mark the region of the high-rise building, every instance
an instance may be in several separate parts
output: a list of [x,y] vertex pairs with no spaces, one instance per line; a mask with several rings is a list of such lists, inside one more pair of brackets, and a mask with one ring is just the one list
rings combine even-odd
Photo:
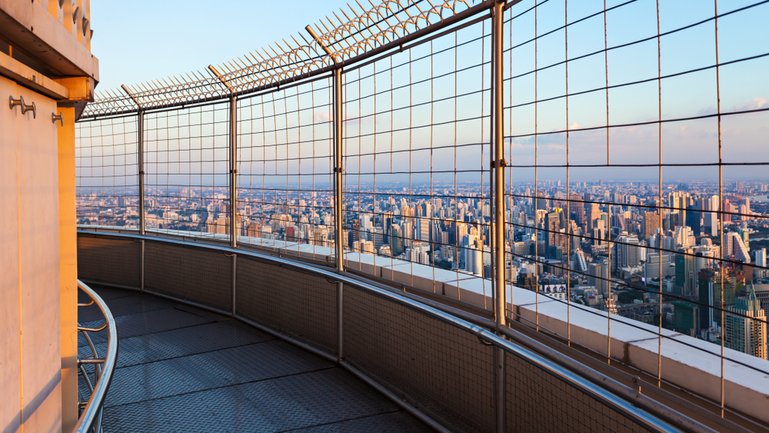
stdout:
[[725,346],[767,360],[767,327],[765,310],[761,306],[751,283],[747,289],[746,296],[737,297],[734,306],[727,307],[725,327]]
[[655,250],[651,250],[647,255],[647,259],[643,266],[644,266],[644,276],[646,281],[657,280],[661,274],[663,278],[665,278],[672,275],[673,271],[671,267],[671,254],[663,252],[661,253]]
[[766,268],[767,260],[766,248],[761,248],[753,251],[753,263],[755,264],[754,273],[754,278],[758,280],[766,277],[767,271],[763,268]]
[[698,282],[697,284],[699,270],[697,264],[692,248],[679,250],[675,255],[675,286],[679,293],[685,296],[695,296],[697,292]]
[[702,211],[701,204],[698,208],[697,205],[692,205],[687,208],[686,218],[685,222],[687,226],[691,228],[695,236],[701,236],[702,230]]
[[605,297],[607,296],[611,278],[607,263],[599,262],[593,262],[588,265],[589,273],[588,282],[594,285],[598,292]]
[[698,331],[706,331],[712,327],[716,322],[716,315],[720,320],[720,315],[715,314],[716,312],[714,308],[704,307],[705,306],[716,306],[716,297],[714,279],[716,275],[712,270],[704,269],[698,272],[698,295],[699,304],[703,307],[699,308]]
[[422,217],[417,219],[416,235],[416,239],[425,242],[430,242],[430,221],[429,217]]
[[698,324],[697,322],[697,318],[699,314],[699,306],[694,303],[681,300],[676,300],[672,302],[674,310],[673,329],[686,335],[692,336],[696,336]]
[[643,239],[648,241],[660,228],[659,223],[659,214],[656,212],[644,212],[643,229]]
[[474,234],[467,234],[463,239],[462,244],[464,259],[464,269],[469,273],[477,275],[483,275],[483,259],[482,255],[483,247],[478,236]]
[[402,230],[400,225],[393,225],[391,230],[390,241],[390,247],[392,255],[396,257],[403,253],[404,247],[403,237]]
[[624,233],[616,238],[616,256],[615,267],[618,268],[631,267],[639,265],[641,261],[641,249],[637,235]]
[[730,232],[726,234],[725,241],[725,248],[724,253],[725,257],[730,257],[743,263],[750,263],[751,261],[747,246],[745,244],[742,236],[737,232]]

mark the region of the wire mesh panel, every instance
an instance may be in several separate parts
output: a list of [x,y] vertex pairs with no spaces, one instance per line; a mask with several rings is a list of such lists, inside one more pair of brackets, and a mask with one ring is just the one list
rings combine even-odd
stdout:
[[137,115],[130,115],[118,117],[108,117],[83,121],[76,123],[76,134],[78,138],[76,149],[77,210],[77,222],[79,226],[137,229],[139,224],[138,149]]
[[240,242],[290,251],[300,255],[333,256],[334,229],[333,202],[333,163],[332,94],[331,81],[325,78],[240,100],[238,111],[238,213],[240,220]]
[[555,433],[563,431],[589,433],[600,431],[609,432],[643,432],[650,431],[632,420],[562,380],[540,369],[536,366],[511,354],[506,354],[505,359],[506,389],[506,426],[508,432],[531,432],[542,433],[551,432]]
[[114,239],[95,236],[79,235],[77,242],[77,262],[79,279],[104,284],[135,288],[140,287],[140,242],[132,239]]
[[146,228],[150,230],[226,239],[230,222],[229,173],[229,122],[228,104],[216,103],[177,109],[145,113],[145,188]]
[[237,266],[237,314],[258,323],[266,325],[334,353],[337,347],[337,308],[336,285],[324,278],[277,265],[263,262],[239,256]]
[[223,311],[228,312],[232,310],[232,302],[233,276],[231,256],[220,252],[197,248],[171,245],[161,242],[147,242],[145,248],[145,289],[181,299],[188,300]]
[[[626,356],[613,350],[612,341],[652,340],[642,349],[656,359],[645,366],[660,379],[676,379],[663,370],[663,356],[667,343],[673,352],[685,347],[695,358],[712,356],[722,364],[711,372],[722,377],[720,386],[701,391],[724,404],[725,360],[766,374],[767,366],[750,361],[738,351],[766,360],[766,316],[755,289],[767,282],[764,234],[767,227],[767,151],[760,142],[766,133],[769,85],[758,77],[767,65],[766,43],[744,44],[730,38],[739,32],[734,26],[769,18],[769,3],[757,1],[711,3],[660,1],[569,2],[565,1],[523,2],[509,9],[506,16],[505,75],[506,158],[508,162],[506,193],[507,273],[510,283],[536,292],[526,317],[539,329],[543,311],[561,317],[553,331],[571,342],[576,329],[602,333],[605,343],[591,347],[611,359]],[[757,41],[767,41],[767,36],[746,30]]]
[[494,348],[483,344],[476,336],[415,310],[353,287],[346,287],[344,303],[344,345],[345,359],[401,393],[413,404],[431,414],[455,431],[494,432],[493,372]]
[[[484,21],[457,30],[444,36],[415,45],[383,59],[346,72],[344,76],[344,219],[347,268],[375,274],[435,293],[445,294],[445,282],[455,287],[477,282],[472,286],[482,297],[478,304],[485,306],[485,296],[492,292],[486,279],[491,274],[488,173],[490,128],[489,25]],[[459,291],[450,295],[460,299]]]

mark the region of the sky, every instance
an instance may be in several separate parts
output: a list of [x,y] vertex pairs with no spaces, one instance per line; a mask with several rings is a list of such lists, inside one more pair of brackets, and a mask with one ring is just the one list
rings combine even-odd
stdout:
[[342,0],[295,0],[288,2],[265,0],[222,0],[215,2],[200,0],[133,0],[129,3],[112,0],[91,1],[91,15],[94,31],[92,51],[100,59],[100,82],[97,89],[111,89],[127,84],[154,79],[218,64],[295,33],[302,32],[307,24],[315,23],[317,19],[346,5]]
[[[259,0],[222,0],[214,6],[201,0],[135,0],[128,9],[119,1],[92,2],[92,20],[95,32],[91,48],[100,61],[100,89],[109,89],[215,65],[304,30],[304,26],[346,5],[338,0],[280,2]],[[656,34],[655,0],[610,0],[607,6],[622,5],[608,14],[609,47],[641,39],[645,42],[609,51],[610,84],[640,82],[636,85],[615,87],[609,91],[611,124],[623,124],[656,120],[658,114],[657,81],[657,56],[657,40],[647,38]],[[728,63],[720,71],[722,112],[769,108],[769,55],[769,32],[764,28],[769,17],[769,2],[746,11],[725,16],[719,22],[720,61]],[[714,25],[710,21],[661,38],[661,75],[672,75],[662,83],[662,118],[687,118],[716,112]],[[711,163],[717,160],[717,121],[712,118],[671,123],[662,127],[663,158],[666,163]],[[728,117],[723,121],[724,162],[768,162],[766,140],[769,135],[769,111],[751,115]],[[454,70],[455,61],[464,79],[457,86],[458,93],[479,91],[488,86],[488,67],[472,67],[488,62],[489,49],[476,42],[458,48],[456,61],[452,51],[436,56],[435,65],[422,61],[410,77],[416,83],[432,69],[435,75]],[[517,105],[510,114],[506,135],[519,135],[510,141],[511,158],[522,164],[533,164],[534,105],[533,74],[514,79],[512,89]],[[658,163],[658,133],[656,124],[612,129],[612,162],[617,163]],[[458,117],[477,118],[488,115],[488,101],[470,96],[461,100],[455,115],[453,103],[424,112],[426,107],[395,113],[397,126]],[[713,16],[712,2],[705,0],[660,0],[660,28],[663,33]],[[569,128],[601,126],[605,120],[604,91],[570,97]],[[569,58],[603,49],[603,19],[598,15],[569,26]],[[569,63],[569,92],[587,91],[604,86],[603,55],[593,55]],[[603,129],[572,134],[570,164],[603,164],[606,139]],[[562,130],[567,122],[563,98],[539,104],[538,133]],[[539,164],[563,164],[566,155],[565,134],[540,135],[538,146]],[[563,64],[539,72],[539,100],[565,94],[565,72]],[[564,33],[557,31],[539,39],[538,67],[560,62],[564,56]],[[559,28],[563,22],[564,0],[540,0],[539,33]],[[454,95],[454,75],[447,75],[433,87],[414,84],[414,98],[428,100]],[[505,57],[519,73],[534,70],[533,43],[515,49],[511,58]],[[568,2],[569,22],[591,14],[602,7],[602,0]],[[487,141],[489,131],[470,123],[462,123],[458,143]],[[693,177],[715,178],[716,169],[669,170],[664,177],[677,180]],[[532,15],[513,26],[513,41],[527,41],[534,35]],[[766,165],[728,170],[727,177],[766,178]],[[756,0],[720,1],[720,14],[760,2]],[[461,31],[460,40],[471,40],[489,28],[476,25]],[[431,130],[437,146],[455,141],[453,135]],[[657,170],[653,168],[634,171],[632,177],[656,180]],[[377,82],[388,86],[387,61],[382,60]],[[362,80],[361,94],[373,94],[372,79]],[[436,50],[455,42],[450,35],[435,41]],[[409,94],[402,91],[395,96],[395,106],[404,106]],[[466,160],[486,161],[473,146],[466,149],[475,156]],[[404,67],[394,77],[399,83],[410,78]],[[408,52],[393,55],[396,64],[406,63]],[[379,111],[386,110],[387,96],[374,103]],[[412,50],[416,58],[431,46],[425,44]],[[347,104],[346,115],[355,116],[356,106]],[[385,118],[376,118],[381,130],[389,124]],[[354,98],[354,85],[346,90],[348,97]],[[355,71],[344,75],[355,84]],[[416,121],[411,123],[399,118],[407,115]],[[355,125],[348,125],[348,133],[355,134]],[[728,62],[758,56],[747,62]],[[370,74],[372,67],[364,67],[363,74]],[[700,72],[676,74],[701,68]]]

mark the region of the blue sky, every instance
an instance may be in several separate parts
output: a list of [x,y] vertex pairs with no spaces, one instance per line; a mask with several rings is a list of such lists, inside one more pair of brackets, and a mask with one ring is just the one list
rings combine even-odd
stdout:
[[91,2],[91,14],[94,31],[92,50],[100,60],[100,89],[113,89],[123,83],[128,84],[204,68],[209,64],[221,63],[251,50],[264,47],[271,42],[303,30],[305,25],[315,22],[318,18],[344,6],[346,2],[335,0],[314,1],[310,0],[276,1],[262,0],[223,0],[216,2],[200,0],[133,0],[129,3],[109,0]]
[[[304,26],[346,5],[339,0],[281,2],[258,0],[222,0],[213,8],[211,2],[199,0],[135,0],[130,8],[113,1],[92,2],[92,20],[95,30],[92,49],[101,60],[101,90],[215,65],[303,30]],[[661,68],[663,76],[697,68],[704,70],[663,80],[662,113],[665,119],[715,113],[715,69],[709,68],[715,61],[713,21],[708,22],[662,38]],[[721,67],[721,92],[722,112],[769,107],[769,56]],[[723,63],[769,52],[769,2],[744,12],[725,16],[720,21],[720,58]],[[665,162],[717,162],[717,124],[714,118],[666,124],[663,128],[663,158]],[[768,161],[769,112],[725,118],[723,124],[724,160],[729,162]],[[656,35],[655,0],[610,0],[608,6],[623,5],[607,14],[610,47]],[[620,84],[657,77],[657,41],[652,40],[609,51],[610,84]],[[611,123],[633,123],[657,119],[657,81],[611,89],[610,93]],[[657,163],[658,134],[656,124],[612,130],[613,163]],[[660,0],[662,33],[713,17],[712,0]],[[605,120],[604,91],[570,97],[570,128],[600,126]],[[603,49],[603,17],[599,15],[569,27],[569,57]],[[603,54],[569,62],[569,92],[599,88],[604,85]],[[598,130],[571,134],[571,164],[605,163],[605,131]],[[558,131],[566,124],[563,98],[539,104],[539,132]],[[539,136],[539,164],[561,164],[565,159],[564,133]],[[539,100],[564,94],[565,68],[560,65],[539,72]],[[557,31],[539,40],[539,68],[564,60],[563,31]],[[564,0],[542,0],[539,9],[539,34],[563,25]],[[513,109],[508,133],[521,135],[533,133],[533,105]],[[487,63],[489,51],[474,43],[458,49],[458,66]],[[514,49],[512,62],[515,74],[534,70],[533,43]],[[574,0],[569,3],[569,22],[601,10],[603,0]],[[534,100],[533,74],[514,80],[512,88],[516,105]],[[512,140],[511,157],[521,164],[533,163],[533,141],[529,137]],[[436,74],[454,69],[453,53],[437,57],[433,66],[426,62],[414,67],[414,81],[434,67]],[[481,76],[488,76],[489,69],[478,67],[464,72],[458,90],[481,90]],[[693,168],[669,170],[664,177],[683,179],[694,177],[714,178],[716,170]],[[469,112],[466,117],[488,116],[488,111],[476,112],[488,106],[488,91],[484,99],[470,97],[457,108]],[[513,41],[528,41],[533,35],[533,13],[513,26]],[[727,170],[726,177],[765,178],[765,166]],[[462,124],[463,142],[487,141],[489,131]],[[755,0],[720,0],[718,12],[722,13],[759,2]],[[453,95],[454,76],[448,76],[433,88],[437,99],[443,91]],[[476,25],[461,32],[460,40],[469,40],[490,28]],[[436,120],[455,117],[453,107],[436,107]],[[429,86],[415,85],[415,96],[430,100]],[[655,179],[657,169],[640,169],[633,177]],[[436,144],[454,141],[452,135],[430,130],[436,134]],[[380,61],[379,80],[387,84],[387,61]],[[436,40],[435,49],[454,43],[453,36]],[[362,94],[372,94],[371,79],[363,81]],[[429,49],[429,44],[413,49],[415,58]],[[395,77],[396,83],[408,78],[404,67]],[[400,112],[429,120],[429,113]],[[407,54],[394,55],[395,65],[406,60]],[[355,117],[355,105],[346,106],[347,114]],[[403,91],[394,105],[403,107]],[[518,11],[528,8],[534,0],[527,0]],[[377,103],[378,107],[389,98],[382,96]],[[354,81],[356,73],[345,75]],[[352,134],[356,125],[348,125]]]

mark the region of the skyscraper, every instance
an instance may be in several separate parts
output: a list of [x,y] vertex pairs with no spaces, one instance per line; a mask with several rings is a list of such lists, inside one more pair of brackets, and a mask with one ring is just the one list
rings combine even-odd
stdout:
[[731,232],[726,234],[724,255],[727,257],[731,257],[738,261],[745,263],[750,263],[751,261],[747,246],[745,244],[742,236],[737,232]]
[[749,284],[746,296],[737,298],[734,306],[727,307],[725,335],[725,346],[767,360],[767,327],[765,310],[761,306],[755,292],[753,284]]

